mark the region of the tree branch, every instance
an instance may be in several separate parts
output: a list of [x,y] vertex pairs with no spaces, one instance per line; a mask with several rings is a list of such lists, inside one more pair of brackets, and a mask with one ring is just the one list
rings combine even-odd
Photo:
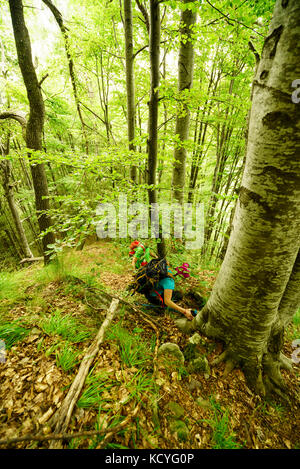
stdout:
[[7,111],[0,114],[0,118],[1,120],[8,119],[13,119],[17,121],[21,126],[22,128],[22,134],[25,141],[26,141],[26,136],[27,120],[25,116],[22,112],[16,111]]
[[249,26],[248,26],[241,22],[233,18],[231,18],[216,7],[208,0],[205,1],[214,9],[224,17],[228,23],[229,24],[232,22],[234,22],[243,26],[246,28],[251,30],[257,34],[263,37],[264,37],[264,35],[260,33],[253,28]]

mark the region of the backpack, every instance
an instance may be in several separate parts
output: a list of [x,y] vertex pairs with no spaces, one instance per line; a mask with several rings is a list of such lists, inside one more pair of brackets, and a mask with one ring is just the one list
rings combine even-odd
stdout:
[[165,258],[161,259],[153,259],[146,265],[140,267],[137,271],[134,278],[133,282],[129,285],[128,289],[133,290],[132,295],[136,293],[146,294],[151,291],[159,280],[166,277],[171,276],[168,270],[168,266],[167,262]]

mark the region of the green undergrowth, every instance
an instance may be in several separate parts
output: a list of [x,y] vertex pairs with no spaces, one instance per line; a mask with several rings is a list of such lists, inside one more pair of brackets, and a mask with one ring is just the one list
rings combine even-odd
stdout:
[[31,284],[32,278],[33,269],[24,269],[14,272],[0,272],[0,301],[6,308],[10,306],[19,301],[26,299],[26,288]]
[[14,321],[12,322],[6,322],[0,323],[0,339],[4,342],[6,350],[10,350],[14,345],[20,342],[26,338],[30,331],[21,325],[20,321]]
[[147,365],[151,359],[152,353],[153,344],[148,344],[142,340],[141,335],[142,329],[134,328],[131,333],[125,328],[121,324],[117,323],[110,328],[106,335],[107,339],[116,343],[118,347],[120,355],[121,361],[126,365],[130,367],[137,367],[135,366],[143,367]]
[[212,430],[212,434],[211,438],[212,444],[212,449],[241,449],[243,446],[236,441],[236,434],[232,431],[229,415],[229,409],[223,409],[220,404],[216,401],[214,397],[210,397],[210,402],[213,415],[211,419],[203,419],[204,422],[208,423]]
[[45,333],[49,335],[58,335],[69,341],[73,343],[79,343],[92,338],[93,334],[89,329],[76,319],[69,314],[63,314],[60,310],[56,310],[49,315],[43,318],[40,323],[40,326]]
[[[81,361],[83,348],[93,340],[103,319],[96,310],[87,308],[83,315],[68,311],[68,302],[76,297],[75,310],[77,302],[85,302],[84,291],[88,289],[97,291],[101,271],[109,265],[108,259],[98,259],[86,266],[82,261],[84,254],[80,257],[75,253],[70,252],[61,255],[47,266],[36,265],[11,273],[1,272],[0,277],[0,340],[4,341],[7,350],[26,339],[33,327],[37,327],[44,333],[37,343],[38,350],[47,358],[52,357],[57,367],[66,373],[73,373]],[[117,317],[106,332],[105,345],[110,349],[112,362],[118,363],[120,372],[118,376],[95,367],[90,370],[77,404],[78,409],[92,409],[98,413],[94,428],[100,430],[105,422],[106,428],[112,428],[124,419],[124,408],[128,405],[134,406],[147,394],[150,400],[158,395],[157,386],[153,379],[153,356],[156,337],[154,333],[148,336],[144,328],[129,324],[124,310],[119,309]],[[216,449],[236,449],[244,447],[237,440],[232,424],[230,412],[211,397],[210,402],[210,416],[204,420],[210,428],[211,436],[211,448]],[[287,331],[287,340],[291,341],[300,338],[300,309],[295,315],[291,324]],[[127,247],[124,243],[121,257],[115,256],[115,262],[110,268],[110,272],[121,273],[128,260]],[[266,404],[259,412],[271,415],[276,412],[284,419],[286,410],[278,405],[270,407]],[[171,257],[173,267],[189,260],[179,253]],[[96,448],[105,437],[98,435],[89,439],[89,448]],[[59,308],[51,305],[51,296],[53,290],[53,298],[62,293],[63,303]],[[182,380],[189,377],[189,370],[184,366],[178,371]],[[76,448],[83,441],[75,438],[69,444],[69,448]],[[20,318],[15,319],[13,309],[16,305],[22,309]],[[108,443],[106,448],[123,448],[120,444]],[[52,290],[46,287],[53,282],[57,283]],[[98,314],[97,322],[93,319],[92,314]],[[46,288],[49,295],[42,296]],[[164,340],[163,330],[161,340]]]
[[74,367],[78,365],[79,361],[78,356],[79,358],[79,352],[73,347],[70,344],[66,343],[56,352],[56,365],[64,371],[69,372],[74,369]]
[[72,277],[82,277],[82,262],[80,258],[73,253],[65,253],[58,256],[47,265],[37,271],[35,278],[36,282],[41,285],[46,285],[52,282],[68,281]]

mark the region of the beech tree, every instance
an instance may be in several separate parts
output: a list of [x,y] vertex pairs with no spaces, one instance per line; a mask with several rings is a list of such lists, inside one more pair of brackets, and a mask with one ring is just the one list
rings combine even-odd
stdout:
[[182,204],[184,200],[185,173],[186,171],[186,144],[189,134],[190,113],[188,103],[188,93],[192,86],[193,80],[194,57],[193,34],[193,26],[195,26],[197,14],[195,9],[196,5],[194,1],[193,9],[187,4],[191,4],[190,0],[183,0],[184,8],[181,15],[181,32],[180,47],[178,61],[178,81],[179,103],[176,119],[175,134],[179,139],[178,143],[175,141],[173,179],[174,198]]
[[[11,161],[4,159],[1,161],[0,159],[0,167],[2,174],[2,183],[4,191],[5,196],[14,222],[17,234],[20,242],[20,246],[23,254],[26,258],[32,258],[34,257],[31,251],[27,238],[20,215],[14,195],[14,184],[12,180],[12,166]],[[7,142],[6,146],[0,145],[0,149],[2,156],[8,155],[9,151],[9,138],[7,138]]]
[[[149,188],[148,193],[150,209],[150,214],[157,202],[157,191],[156,187],[158,142],[158,114],[159,94],[160,72],[160,5],[158,0],[150,0],[150,35],[149,39],[150,59],[150,73],[151,79],[150,90],[148,128],[148,180]],[[159,256],[163,257],[166,255],[165,244],[163,239],[159,238],[157,245]]]
[[[129,151],[135,151],[135,146],[134,142],[135,134],[135,97],[134,74],[134,66],[133,43],[132,7],[132,3],[131,0],[124,0],[124,19],[125,41],[126,72],[126,81],[127,103],[127,116],[128,138],[129,144],[128,142]],[[131,167],[131,178],[133,182],[137,183],[137,167],[133,164]]]
[[200,329],[205,335],[224,341],[224,351],[218,361],[226,360],[226,374],[235,367],[241,366],[249,383],[258,393],[265,394],[273,390],[283,395],[285,387],[280,369],[287,366],[287,360],[282,354],[284,329],[300,306],[299,281],[299,228],[300,206],[300,170],[299,165],[300,143],[300,106],[291,100],[293,81],[300,76],[300,5],[298,0],[277,0],[269,32],[265,40],[252,88],[252,104],[250,116],[245,167],[226,254],[210,297],[205,306],[192,321],[177,321],[178,326],[187,332]]
[[[26,145],[29,150],[30,157],[30,150],[37,151],[43,151],[42,138],[45,112],[43,99],[40,84],[38,80],[32,59],[31,46],[29,34],[25,23],[22,0],[10,0],[9,4],[19,65],[27,92],[30,110],[29,116],[26,127]],[[45,263],[49,262],[48,245],[55,242],[54,235],[50,229],[52,225],[51,219],[48,212],[50,208],[48,186],[45,168],[43,163],[31,164],[31,173],[34,187],[36,207],[40,232],[47,232],[43,238],[43,251]]]

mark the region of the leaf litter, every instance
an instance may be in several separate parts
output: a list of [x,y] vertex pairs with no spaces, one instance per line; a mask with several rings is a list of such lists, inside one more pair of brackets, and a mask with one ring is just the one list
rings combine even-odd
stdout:
[[[143,367],[126,365],[121,361],[120,350],[115,340],[106,340],[101,346],[90,373],[107,377],[99,391],[99,398],[95,405],[76,406],[68,429],[69,433],[99,429],[109,429],[132,413],[138,401],[142,400],[138,416],[131,420],[124,430],[113,435],[106,447],[121,447],[141,449],[210,449],[216,447],[216,439],[222,429],[227,431],[227,441],[235,441],[232,447],[250,449],[288,449],[300,447],[299,436],[300,425],[299,408],[293,400],[289,407],[278,401],[264,401],[247,387],[243,374],[239,369],[233,370],[229,376],[223,378],[224,364],[212,369],[208,377],[201,373],[190,373],[184,369],[175,371],[159,368],[155,381],[151,381],[153,368],[151,361]],[[52,431],[46,425],[60,406],[78,370],[78,365],[70,372],[64,372],[56,363],[55,350],[60,338],[45,334],[38,324],[31,324],[30,333],[6,352],[5,362],[0,364],[0,440],[6,440],[27,435],[46,434]],[[91,319],[91,308],[80,298],[68,295],[60,282],[54,282],[47,285],[43,293],[47,301],[46,313],[59,309],[68,313],[96,329],[101,319],[101,314]],[[178,330],[171,314],[146,311],[160,328],[160,343],[175,342],[183,351],[189,338]],[[131,332],[137,330],[137,338],[153,345],[154,329],[136,313],[127,311],[122,317],[122,326]],[[170,423],[169,403],[175,401],[184,411],[183,419],[188,429],[188,439],[178,439],[178,433],[173,433]],[[131,273],[128,267],[123,275],[101,270],[101,282],[105,282],[110,292],[124,292]],[[222,345],[201,336],[200,350],[210,362],[222,351]],[[64,443],[64,447],[89,448],[101,447],[101,437],[80,437]],[[199,285],[194,277],[189,284],[204,294],[210,291],[215,278],[212,272],[204,271]],[[299,365],[294,365],[294,372],[282,371],[289,389],[297,389],[299,385]],[[49,448],[49,441],[35,442],[27,441],[12,444],[16,448]],[[11,312],[14,319],[26,317],[26,305],[15,305]],[[90,342],[76,343],[77,351],[83,356]],[[30,308],[30,313],[37,319],[43,307]],[[285,356],[291,356],[293,350],[290,344],[286,342],[284,349]],[[142,380],[146,378],[150,381],[152,388],[143,387]],[[81,398],[88,387],[87,379]],[[113,324],[118,324],[120,318],[116,317]]]

